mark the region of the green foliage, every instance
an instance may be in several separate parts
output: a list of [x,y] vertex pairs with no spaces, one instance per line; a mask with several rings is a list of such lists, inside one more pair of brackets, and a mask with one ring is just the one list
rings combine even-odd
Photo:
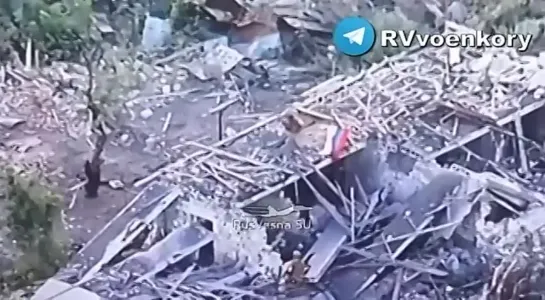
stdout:
[[2,176],[3,188],[5,192],[3,203],[7,214],[5,224],[9,229],[9,238],[14,241],[19,254],[14,264],[14,269],[1,274],[2,283],[10,288],[19,288],[37,280],[44,279],[54,275],[60,265],[66,262],[65,248],[68,235],[66,233],[62,220],[62,211],[59,197],[52,193],[38,178],[36,174],[23,173],[10,170]]
[[86,39],[92,20],[92,0],[5,0],[0,2],[0,38],[5,42],[17,43],[14,48],[21,47],[27,38],[31,38],[40,49],[45,51],[62,49],[68,51],[75,49],[80,38]]
[[144,79],[144,64],[135,59],[133,51],[126,49],[114,47],[105,49],[99,64],[93,68],[95,86],[91,94],[91,100],[96,107],[100,110],[101,118],[105,118],[105,121],[111,125],[115,124],[122,105],[126,99],[128,92],[140,88]]

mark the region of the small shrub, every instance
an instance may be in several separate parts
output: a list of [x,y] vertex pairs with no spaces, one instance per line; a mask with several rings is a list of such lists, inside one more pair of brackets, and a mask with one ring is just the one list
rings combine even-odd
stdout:
[[9,229],[8,237],[14,242],[14,248],[19,251],[14,262],[14,269],[5,273],[0,277],[4,284],[12,288],[19,288],[38,280],[47,278],[55,274],[58,268],[66,262],[65,249],[68,239],[62,220],[62,211],[60,198],[49,190],[37,174],[15,172],[11,170],[2,176],[2,188],[4,192],[3,204],[7,214],[5,224]]

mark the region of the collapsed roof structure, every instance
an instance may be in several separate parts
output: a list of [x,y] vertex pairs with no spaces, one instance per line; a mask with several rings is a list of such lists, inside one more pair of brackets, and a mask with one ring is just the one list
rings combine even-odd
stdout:
[[[519,245],[519,236],[540,229],[543,223],[538,217],[545,202],[541,173],[544,135],[536,115],[543,106],[545,89],[539,84],[544,75],[545,57],[522,56],[510,49],[473,49],[425,48],[388,58],[355,76],[338,75],[303,93],[300,100],[284,113],[265,119],[212,145],[188,142],[195,151],[144,179],[136,185],[152,184],[137,197],[100,233],[83,248],[73,263],[39,289],[34,299],[225,299],[270,299],[275,296],[293,299],[376,299],[392,293],[394,298],[429,299],[439,290],[466,296],[485,290],[502,296],[525,292],[535,283],[533,279],[518,285],[525,272],[499,278],[492,268],[494,258],[513,257],[511,250]],[[350,151],[342,160],[334,161],[328,156],[329,136],[339,128],[351,128]],[[503,271],[524,270],[519,259]],[[454,24],[447,24],[447,30],[457,32],[470,30]],[[309,211],[293,212],[293,205],[311,207]],[[256,206],[279,214],[256,214]],[[290,213],[283,215],[278,212],[291,207]],[[506,221],[509,233],[503,233]]]

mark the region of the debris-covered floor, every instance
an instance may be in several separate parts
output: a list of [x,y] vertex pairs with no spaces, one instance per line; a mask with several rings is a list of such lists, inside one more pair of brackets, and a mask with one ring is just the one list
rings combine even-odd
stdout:
[[[542,57],[522,56],[508,49],[469,50],[429,48],[392,57],[355,76],[336,76],[302,93],[300,100],[281,113],[269,116],[214,143],[191,141],[183,143],[188,155],[135,182],[136,187],[148,185],[149,191],[139,198],[99,236],[85,247],[72,264],[60,272],[55,280],[50,280],[34,295],[36,300],[80,297],[114,299],[270,299],[275,296],[292,299],[445,299],[524,299],[517,295],[543,294],[541,231],[545,186],[542,182],[543,116]],[[120,231],[121,219],[133,221]],[[341,153],[343,141],[349,145],[348,153]],[[297,212],[296,207],[312,207]],[[467,30],[452,26],[450,30]]]
[[[105,148],[103,157],[102,178],[105,184],[100,189],[99,197],[95,199],[85,199],[82,187],[84,183],[83,162],[90,158],[94,147],[89,127],[88,114],[85,97],[81,93],[86,89],[87,75],[85,68],[73,63],[55,62],[50,66],[45,66],[39,71],[8,66],[0,68],[0,81],[3,88],[1,107],[3,111],[0,121],[3,130],[0,152],[3,158],[46,170],[47,177],[66,193],[68,222],[75,242],[85,243],[138,194],[140,187],[133,188],[133,183],[186,152],[185,140],[195,140],[207,143],[218,139],[217,114],[222,114],[224,134],[244,128],[247,124],[272,115],[282,109],[287,102],[291,101],[292,95],[313,84],[320,77],[306,74],[305,68],[298,70],[277,60],[265,61],[271,77],[265,81],[270,86],[264,87],[258,83],[245,86],[240,82],[255,82],[261,75],[250,71],[240,63],[242,56],[237,56],[228,68],[229,74],[223,83],[216,80],[203,81],[191,76],[180,57],[147,64],[140,75],[149,79],[145,85],[128,91],[119,101],[123,103],[123,113]],[[203,43],[225,44],[224,37]],[[285,76],[294,77],[289,82],[285,80]],[[247,113],[250,102],[252,113]]]

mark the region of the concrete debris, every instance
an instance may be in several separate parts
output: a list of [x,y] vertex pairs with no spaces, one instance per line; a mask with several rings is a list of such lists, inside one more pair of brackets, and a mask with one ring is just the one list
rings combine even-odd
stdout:
[[244,56],[236,50],[229,47],[227,39],[224,37],[208,40],[186,48],[167,57],[159,59],[154,63],[157,65],[165,65],[169,62],[176,59],[180,59],[184,61],[180,66],[186,69],[199,79],[204,81],[205,80],[213,79],[222,80],[224,73],[230,71],[241,62]]
[[175,265],[182,260],[207,244],[213,242],[212,233],[203,228],[192,226],[188,227],[179,227],[155,244],[145,252],[138,252],[125,260],[121,268],[136,274],[143,274],[137,281],[148,280],[171,265]]
[[110,188],[117,190],[119,189],[123,189],[125,186],[123,182],[119,180],[111,180],[107,182],[109,183],[107,184],[111,187]]
[[[314,3],[307,2],[304,6],[300,1],[284,1],[272,3],[262,3],[233,0],[224,1],[208,0],[206,1],[197,1],[197,5],[219,24],[228,24],[229,47],[236,50],[244,56],[252,60],[275,59],[281,57],[298,64],[311,62],[320,64],[327,63],[326,55],[316,45],[329,43],[323,36],[331,33],[334,20],[323,16],[324,14],[308,7]],[[310,38],[309,32],[318,33]],[[330,15],[327,11],[325,14]]]
[[171,41],[172,35],[172,30],[171,23],[169,19],[164,19],[154,16],[147,14],[144,24],[144,28],[142,33],[142,37],[141,44],[144,50],[149,51],[157,50],[159,48],[167,45]]
[[0,117],[0,125],[1,125],[10,129],[16,126],[25,122],[25,120],[24,119],[9,117]]
[[272,59],[279,58],[282,53],[282,44],[280,35],[277,31],[273,33],[258,37],[249,43],[242,43],[231,46],[238,51],[243,55],[248,58],[255,60],[264,59]]
[[99,32],[101,37],[108,41],[116,40],[115,39],[116,31],[109,23],[109,21],[107,15],[103,13],[94,13],[93,16],[93,22],[97,31]]
[[310,8],[316,6],[310,1],[303,3],[296,1],[278,1],[274,3],[269,3],[254,1],[253,2],[232,0],[228,1],[221,1],[209,0],[204,3],[198,3],[219,22],[229,22],[240,28],[250,26],[256,23],[268,25],[274,24],[278,19],[282,19],[291,26],[297,29],[304,29],[313,31],[330,32],[332,29],[325,25],[329,21],[317,11]]
[[140,115],[142,119],[149,119],[153,114],[153,110],[152,110],[148,108],[149,109],[145,109],[140,112]]
[[[544,101],[528,89],[532,76],[540,71],[536,58],[523,56],[506,49],[460,49],[460,61],[449,73],[450,83],[444,82],[449,49],[426,48],[415,52],[401,54],[374,65],[357,76],[336,76],[302,93],[299,101],[278,115],[268,115],[247,128],[235,132],[210,145],[192,141],[185,143],[186,155],[135,183],[138,187],[153,182],[148,188],[170,186],[169,191],[154,192],[135,201],[133,222],[120,231],[106,228],[112,239],[97,239],[81,251],[94,247],[104,254],[97,261],[81,256],[57,276],[75,287],[84,288],[106,299],[130,299],[136,297],[155,299],[272,299],[280,294],[289,299],[443,299],[441,295],[464,300],[491,294],[493,299],[515,299],[513,295],[539,290],[541,277],[533,275],[544,271],[542,239],[543,223],[539,218],[545,198],[542,119]],[[334,152],[340,132],[346,129],[350,133],[343,144],[347,151],[335,157]],[[470,30],[447,23],[447,30]],[[50,299],[38,293],[34,299]]]

